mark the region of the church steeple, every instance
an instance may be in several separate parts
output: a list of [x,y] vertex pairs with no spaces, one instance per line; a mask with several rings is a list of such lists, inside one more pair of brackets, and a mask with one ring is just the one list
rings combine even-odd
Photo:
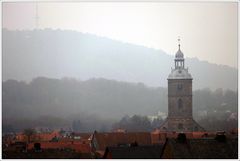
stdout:
[[180,36],[178,39],[178,48],[179,46],[177,53],[175,55],[175,69],[178,68],[182,68],[180,69],[184,68],[184,55],[181,50],[180,47]]
[[192,79],[193,79],[187,68],[184,68],[184,56],[180,48],[180,38],[178,38],[178,50],[175,56],[175,69],[172,69],[171,72],[168,77],[168,115],[166,121],[164,121],[160,127],[160,130],[164,131],[173,132],[173,131],[178,132],[187,132],[200,131],[204,131],[204,129],[194,121],[192,113]]

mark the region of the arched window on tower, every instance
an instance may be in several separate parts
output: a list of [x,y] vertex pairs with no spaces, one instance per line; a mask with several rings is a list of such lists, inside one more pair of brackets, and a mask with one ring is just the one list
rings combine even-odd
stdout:
[[178,107],[180,110],[183,106],[183,105],[181,97],[179,100],[178,98]]
[[182,90],[182,84],[178,84],[177,87],[178,90]]

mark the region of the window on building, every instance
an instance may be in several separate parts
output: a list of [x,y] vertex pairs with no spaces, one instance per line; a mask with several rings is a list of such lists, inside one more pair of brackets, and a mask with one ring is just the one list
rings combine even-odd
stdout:
[[178,107],[180,110],[183,106],[182,99],[179,99],[178,102]]

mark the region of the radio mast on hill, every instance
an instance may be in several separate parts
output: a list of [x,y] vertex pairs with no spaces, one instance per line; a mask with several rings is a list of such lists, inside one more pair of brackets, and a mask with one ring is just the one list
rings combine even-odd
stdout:
[[35,29],[38,29],[39,27],[39,21],[38,8],[38,3],[36,0],[35,9],[35,18],[34,16],[35,22]]

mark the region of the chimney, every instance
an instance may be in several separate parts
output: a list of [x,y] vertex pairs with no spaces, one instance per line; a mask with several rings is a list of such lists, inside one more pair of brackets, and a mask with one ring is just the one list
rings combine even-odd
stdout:
[[132,145],[129,146],[133,147],[137,147],[138,145],[138,143],[136,141],[130,144]]
[[215,140],[219,141],[220,142],[225,142],[226,140],[225,131],[217,131],[215,138]]

